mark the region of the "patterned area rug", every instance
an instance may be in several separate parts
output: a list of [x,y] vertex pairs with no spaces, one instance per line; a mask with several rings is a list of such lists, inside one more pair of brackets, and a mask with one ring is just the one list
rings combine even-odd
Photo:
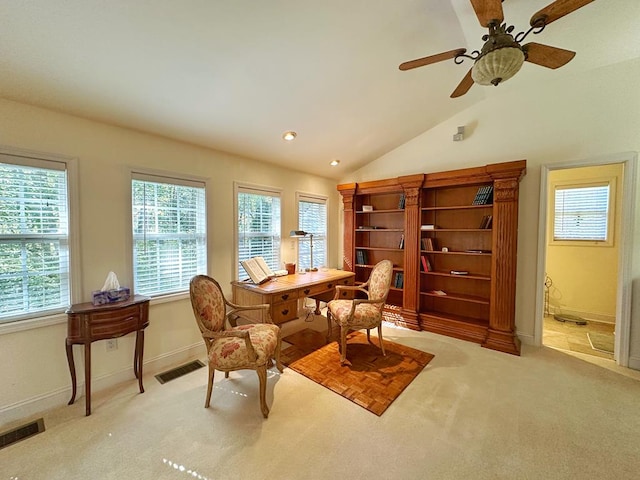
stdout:
[[[347,358],[351,365],[341,365],[337,342],[333,341],[325,346],[325,334],[308,329],[283,339],[293,345],[282,351],[282,362],[288,367],[373,413],[380,416],[434,357],[432,354],[384,340],[386,356],[383,356],[381,351],[377,346],[377,337],[372,337],[373,346],[367,342],[365,333],[353,332],[348,335]],[[321,342],[322,347],[308,352],[314,342]]]

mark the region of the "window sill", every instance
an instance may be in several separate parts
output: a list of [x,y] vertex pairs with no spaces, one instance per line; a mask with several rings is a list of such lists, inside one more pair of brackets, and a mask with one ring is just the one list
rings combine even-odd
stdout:
[[44,316],[4,323],[0,323],[0,335],[8,334],[40,328],[46,327],[59,324],[66,323],[67,319],[67,315],[64,313],[58,313],[52,315]]
[[[63,312],[54,314],[9,322],[4,323],[0,323],[0,336],[2,335],[42,328],[65,323],[67,322],[67,315]],[[160,296],[151,298],[150,304],[155,305],[190,299],[190,295],[187,291],[178,293]]]

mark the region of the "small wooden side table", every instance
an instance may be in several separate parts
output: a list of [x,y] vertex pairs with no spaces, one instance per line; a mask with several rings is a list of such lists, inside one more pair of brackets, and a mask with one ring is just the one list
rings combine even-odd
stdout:
[[66,312],[68,316],[68,331],[66,341],[66,353],[72,381],[72,396],[68,404],[74,404],[77,385],[72,346],[76,344],[84,345],[86,416],[91,415],[91,343],[95,341],[120,337],[135,331],[136,337],[133,366],[135,375],[138,380],[140,393],[144,392],[142,380],[142,374],[144,343],[144,330],[149,324],[148,316],[149,298],[144,296],[136,295],[129,300],[105,305],[95,306],[90,302],[72,305]]

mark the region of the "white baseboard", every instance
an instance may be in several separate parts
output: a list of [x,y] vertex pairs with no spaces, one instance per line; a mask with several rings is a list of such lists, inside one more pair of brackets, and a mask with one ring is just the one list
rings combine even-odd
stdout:
[[634,356],[630,356],[629,358],[629,362],[628,367],[635,370],[640,370],[640,357]]
[[[7,406],[0,408],[0,429],[5,430],[5,427],[18,422],[25,423],[41,416],[46,411],[66,405],[71,397],[71,385],[31,397]],[[195,344],[183,347],[183,348],[162,354],[154,358],[144,361],[143,372],[144,377],[156,374],[200,357],[206,354],[204,344],[200,341]],[[92,392],[97,392],[114,386],[123,382],[130,382],[133,377],[132,368],[128,367],[117,371],[92,378]],[[84,402],[84,385],[83,378],[78,378],[78,382],[76,394],[76,402],[80,401]]]
[[532,335],[525,335],[518,333],[517,332],[517,336],[520,340],[522,344],[531,345],[535,345],[534,336]]
[[556,307],[551,309],[551,314],[563,314],[577,316],[589,321],[600,322],[602,323],[615,324],[616,320],[614,315],[582,311],[569,308],[565,307],[560,308]]

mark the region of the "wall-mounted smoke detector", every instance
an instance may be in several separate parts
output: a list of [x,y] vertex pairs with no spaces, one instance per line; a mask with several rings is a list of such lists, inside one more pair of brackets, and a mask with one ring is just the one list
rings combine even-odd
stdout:
[[464,140],[464,135],[465,127],[463,126],[459,126],[457,129],[457,133],[453,135],[453,141],[460,141]]

